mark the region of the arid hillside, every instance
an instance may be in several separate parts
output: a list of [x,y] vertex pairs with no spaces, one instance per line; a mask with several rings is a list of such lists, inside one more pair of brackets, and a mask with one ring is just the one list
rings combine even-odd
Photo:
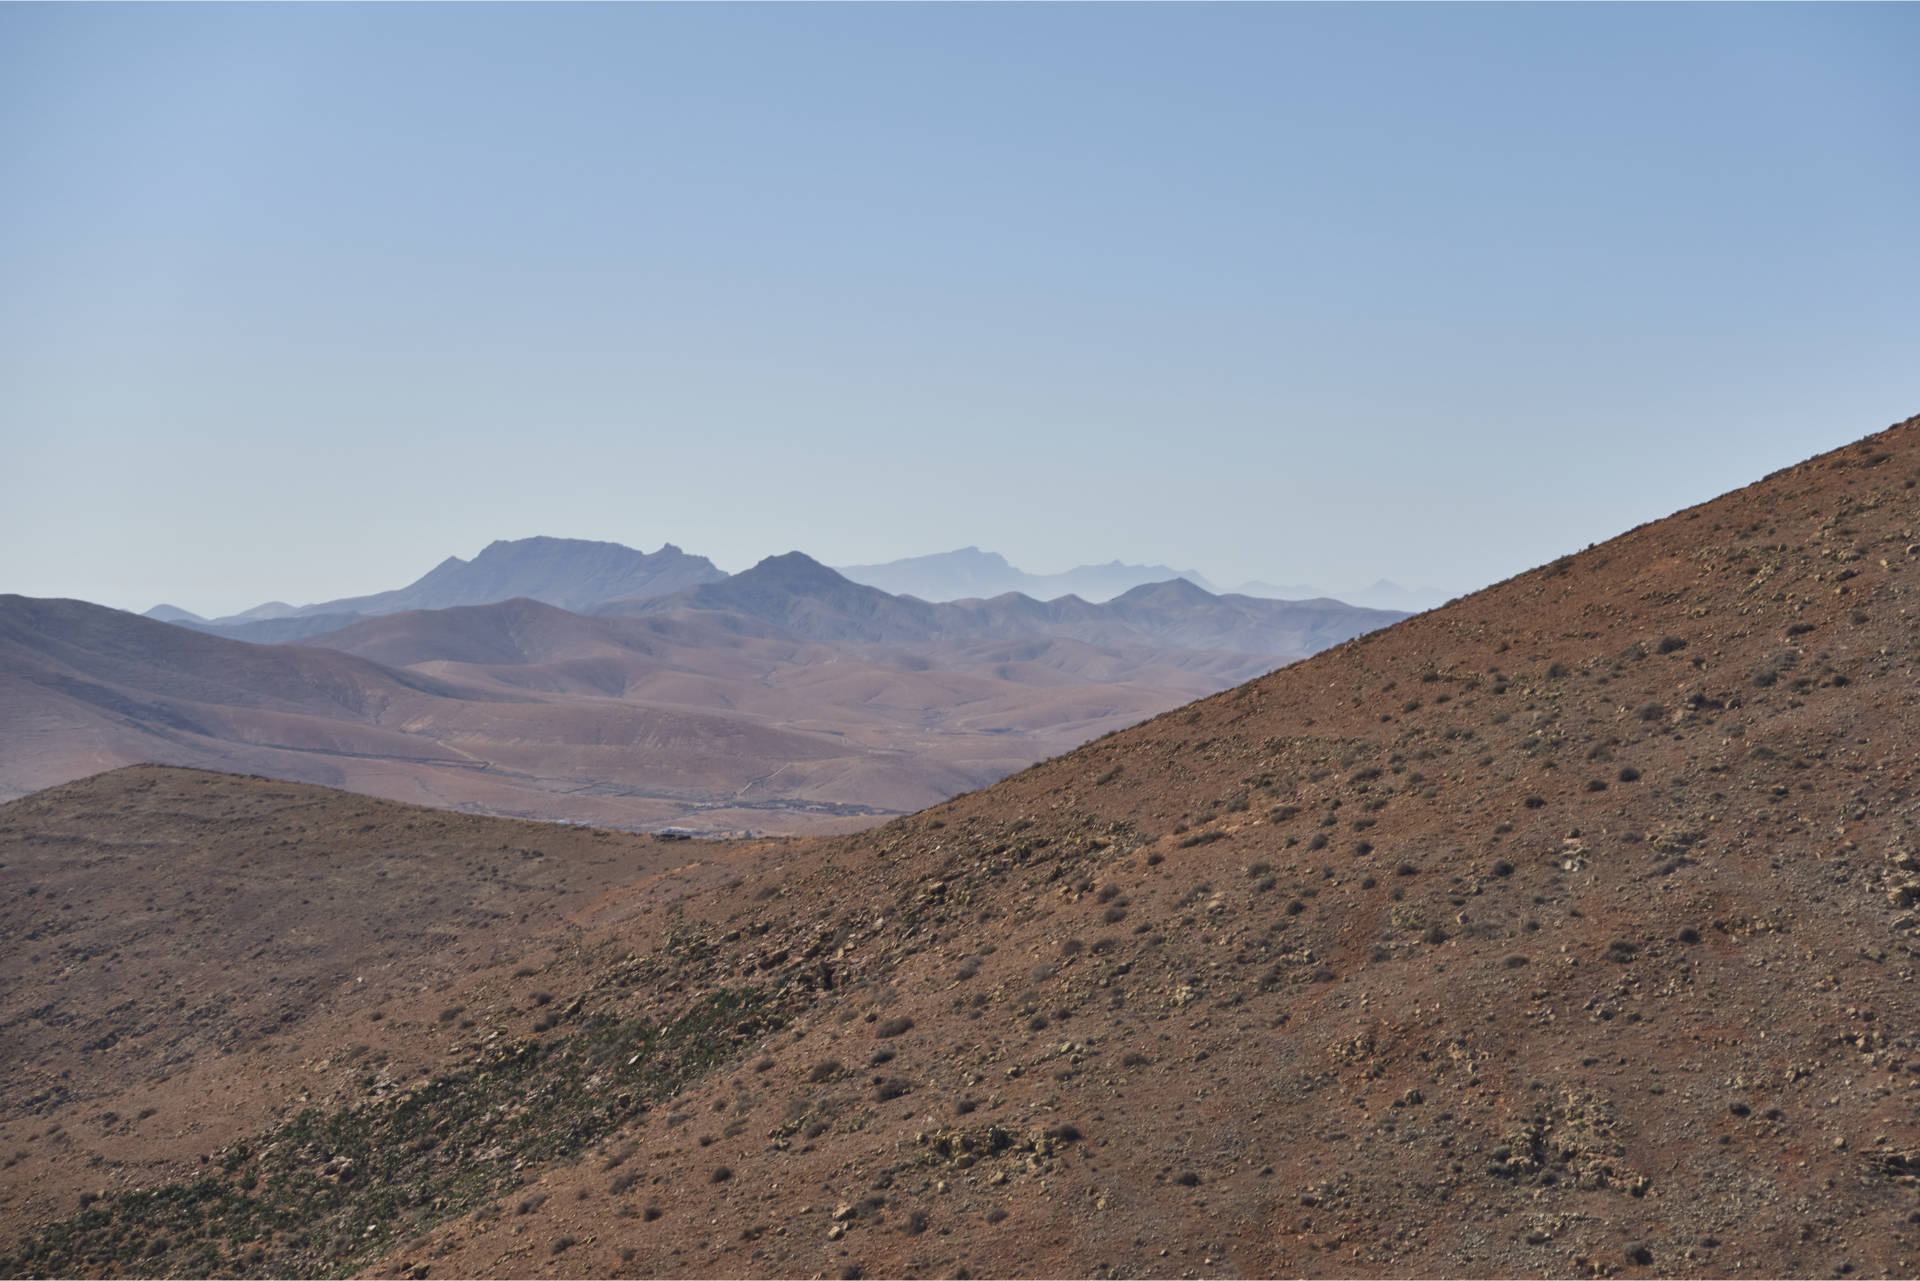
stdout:
[[[754,1275],[1912,1276],[1920,1266],[1919,801],[1916,797],[1920,418],[1727,495],[913,815],[855,835],[781,844],[686,844],[681,879],[595,880],[594,910],[528,907],[513,944],[447,969],[400,964],[408,939],[349,944],[393,959],[303,999],[296,1026],[182,1060],[172,1086],[91,1041],[36,1054],[45,1027],[102,1017],[63,993],[78,966],[134,963],[139,983],[218,1003],[241,944],[218,933],[134,958],[56,952],[68,902],[151,893],[135,860],[86,872],[166,811],[182,832],[219,829],[242,781],[197,802],[191,774],[124,771],[0,808],[0,875],[39,937],[6,930],[7,1038],[32,1080],[0,1119],[5,1270],[49,1274]],[[645,838],[575,832],[571,860],[649,856]],[[357,855],[347,830],[298,852],[300,863]],[[170,1044],[194,1004],[185,1004],[143,1035]],[[180,1110],[142,1116],[144,1092],[172,1088]],[[468,819],[475,850],[515,842]],[[59,903],[25,894],[60,866]]]

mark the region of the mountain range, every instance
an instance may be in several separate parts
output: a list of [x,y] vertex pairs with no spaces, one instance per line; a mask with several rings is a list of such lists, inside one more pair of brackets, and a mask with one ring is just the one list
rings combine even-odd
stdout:
[[988,598],[1015,592],[1041,599],[1072,595],[1091,602],[1102,602],[1140,585],[1182,578],[1212,592],[1215,588],[1198,572],[1167,567],[1124,564],[1117,559],[1105,565],[1086,565],[1053,575],[1030,574],[1013,566],[1000,554],[969,547],[954,551],[900,559],[880,564],[842,566],[838,571],[851,580],[898,595],[909,595],[930,601]]
[[[1920,947],[1920,647],[1914,628],[1920,417],[876,828],[816,839],[700,842],[458,815],[269,779],[138,765],[0,805],[0,1271],[10,1275],[745,1276],[1913,1276],[1918,1270]],[[318,705],[300,682],[365,682],[381,698],[444,697],[421,665],[399,686],[351,655],[234,645],[310,666],[276,692],[288,716]],[[468,660],[514,660],[578,628],[535,604],[526,621],[501,618]],[[703,610],[598,622],[695,626]],[[106,678],[125,655],[66,653]]]
[[546,537],[492,542],[470,561],[451,556],[407,587],[297,607],[274,601],[234,615],[209,620],[169,604],[156,605],[145,616],[258,641],[286,641],[338,627],[354,618],[527,598],[571,610],[585,610],[608,601],[665,594],[693,585],[722,579],[726,575],[704,557],[689,555],[669,542],[655,553],[644,553],[617,543]]
[[[838,569],[845,577],[886,591],[937,602],[990,597],[1013,591],[1044,600],[1071,594],[1091,602],[1105,601],[1136,587],[1181,578],[1213,594],[1221,591],[1197,571],[1113,562],[1102,565],[1085,565],[1059,574],[1035,575],[1014,567],[1001,554],[968,547],[955,551],[901,559],[880,564],[843,566]],[[1428,587],[1407,588],[1384,578],[1354,590],[1332,590],[1304,584],[1278,585],[1253,579],[1233,589],[1233,594],[1293,601],[1332,599],[1364,607],[1415,613],[1443,602],[1447,593]]]
[[990,599],[934,603],[860,584],[798,552],[768,558],[740,574],[663,596],[604,604],[596,612],[646,616],[689,610],[753,617],[815,640],[872,643],[918,643],[957,638],[1069,637],[1095,644],[1197,649],[1268,655],[1311,653],[1365,630],[1395,621],[1403,615],[1355,608],[1336,601],[1279,602],[1239,596],[1216,596],[1182,578],[1136,587],[1104,603],[1093,604],[1071,596],[1043,602],[1011,591]]
[[265,774],[473,811],[647,828],[673,823],[707,831],[813,831],[857,826],[985,784],[1041,758],[1398,618],[1328,602],[1294,604],[1210,595],[1183,581],[1139,588],[1103,605],[1007,597],[938,605],[858,585],[798,552],[659,595],[617,598],[584,615],[529,598],[364,615],[333,610],[527,586],[580,602],[605,591],[650,590],[708,572],[670,547],[648,558],[608,544],[529,540],[492,546],[475,561],[399,592],[232,624],[158,621],[76,602],[0,597],[0,795],[15,795],[119,764],[149,761]]
[[[690,555],[670,543],[650,554],[612,543],[548,537],[494,541],[471,561],[451,556],[414,583],[400,589],[300,606],[272,600],[240,613],[210,619],[170,604],[155,605],[145,616],[241,639],[274,644],[334,630],[358,618],[415,610],[492,603],[522,597],[588,614],[610,605],[661,596],[729,577],[704,557]],[[837,572],[853,582],[929,602],[988,599],[1014,593],[1045,601],[1071,596],[1101,604],[1141,586],[1182,579],[1213,595],[1219,591],[1197,571],[1113,562],[1050,575],[1029,574],[1012,566],[1002,555],[973,548],[876,564],[841,567]],[[1350,593],[1330,592],[1306,585],[1278,586],[1258,580],[1244,584],[1233,594],[1293,601],[1328,599],[1369,608],[1411,612],[1437,604],[1442,594],[1432,589],[1407,589],[1384,579]]]

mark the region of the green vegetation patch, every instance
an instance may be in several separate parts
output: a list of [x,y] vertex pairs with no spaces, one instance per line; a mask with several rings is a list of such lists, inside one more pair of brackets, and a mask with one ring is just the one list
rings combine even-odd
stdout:
[[772,990],[752,988],[717,991],[665,1026],[595,1015],[562,1040],[518,1042],[465,1070],[439,1077],[409,1092],[328,1114],[309,1108],[252,1142],[239,1143],[222,1153],[217,1174],[124,1194],[42,1229],[0,1260],[0,1274],[15,1276],[324,1276],[349,1274],[392,1246],[522,1185],[521,1173],[575,1155],[785,1021]]

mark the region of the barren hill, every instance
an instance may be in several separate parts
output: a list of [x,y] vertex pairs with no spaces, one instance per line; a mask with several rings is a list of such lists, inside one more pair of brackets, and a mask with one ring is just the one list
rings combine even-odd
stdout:
[[[26,1065],[71,1092],[1,1121],[12,1271],[190,1273],[364,1270],[383,1275],[1914,1275],[1920,1158],[1914,969],[1920,914],[1915,767],[1920,419],[881,828],[830,840],[699,851],[715,882],[673,898],[609,889],[603,918],[554,917],[536,962],[435,976],[397,967],[312,1003],[300,1033],[197,1062],[196,1092],[259,1082],[199,1138],[182,1135],[150,1166],[134,1100],[98,1050]],[[0,809],[7,877],[45,832],[84,850],[137,829],[113,817],[137,779],[123,774]],[[8,933],[9,1007],[74,1018],[57,985],[78,959]],[[215,823],[174,784],[165,807]],[[160,982],[194,959],[142,958]]]

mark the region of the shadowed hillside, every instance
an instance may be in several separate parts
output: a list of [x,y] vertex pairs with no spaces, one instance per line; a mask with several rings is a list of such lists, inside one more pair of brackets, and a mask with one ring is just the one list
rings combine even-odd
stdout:
[[[625,896],[615,919],[551,921],[539,1002],[493,970],[429,995],[405,972],[367,978],[408,1079],[372,1074],[297,1095],[296,1051],[277,1044],[250,1056],[263,1096],[230,1114],[253,1137],[131,1170],[112,1073],[79,1060],[65,1088],[91,1100],[8,1114],[0,1141],[24,1154],[7,1187],[12,1270],[171,1272],[366,1270],[379,1275],[1913,1275],[1920,1161],[1913,974],[1920,919],[1915,763],[1920,419],[881,828],[788,847],[669,903]],[[96,841],[117,830],[97,799],[53,795],[0,810],[21,841],[44,829]],[[303,1044],[348,1045],[370,1015],[339,997],[313,1013]],[[14,957],[18,1004],[62,1015],[55,971]],[[476,1022],[464,1037],[436,1031],[439,1000]],[[87,1178],[101,1199],[55,1203]]]

